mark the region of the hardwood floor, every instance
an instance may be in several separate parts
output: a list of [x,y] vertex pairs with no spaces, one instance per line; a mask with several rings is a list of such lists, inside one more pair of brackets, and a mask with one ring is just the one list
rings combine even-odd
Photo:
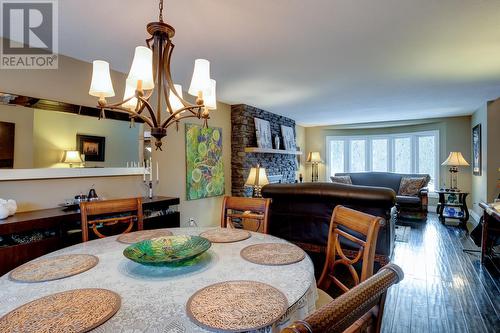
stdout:
[[382,326],[382,333],[400,332],[408,333],[415,332],[421,333],[430,332],[500,332],[500,277],[496,274],[490,274],[479,262],[479,255],[463,253],[462,248],[476,248],[461,228],[442,225],[438,220],[436,214],[429,214],[428,222],[407,224],[412,228],[408,243],[396,242],[395,252],[393,262],[401,266],[405,274],[404,280],[397,285],[392,287],[388,293]]

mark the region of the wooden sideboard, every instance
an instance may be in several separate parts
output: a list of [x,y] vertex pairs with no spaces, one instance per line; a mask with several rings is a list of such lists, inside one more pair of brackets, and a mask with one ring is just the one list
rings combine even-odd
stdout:
[[[0,276],[23,263],[50,252],[81,242],[80,210],[75,209],[53,208],[19,213],[0,221],[0,237],[4,241],[0,241]],[[180,227],[180,215],[178,211],[172,209],[172,206],[179,205],[179,198],[165,197],[143,198],[144,224],[144,229],[150,229],[176,227]],[[43,235],[43,239],[19,243],[13,242],[12,237],[25,237],[35,232]]]

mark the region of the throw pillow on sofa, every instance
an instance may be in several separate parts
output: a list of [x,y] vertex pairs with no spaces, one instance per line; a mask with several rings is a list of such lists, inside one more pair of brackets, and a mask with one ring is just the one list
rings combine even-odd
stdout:
[[331,178],[332,182],[337,183],[345,184],[349,184],[352,185],[352,181],[350,176],[346,175],[348,176],[332,176]]
[[421,177],[402,177],[401,180],[398,195],[405,196],[418,196],[420,189],[424,186],[426,179]]

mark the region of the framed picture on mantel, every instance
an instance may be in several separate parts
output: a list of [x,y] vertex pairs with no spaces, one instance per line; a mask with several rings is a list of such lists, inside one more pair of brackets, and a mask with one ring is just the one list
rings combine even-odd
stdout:
[[285,150],[292,151],[296,151],[296,145],[294,131],[292,127],[281,125],[281,129],[284,142],[284,146]]
[[256,133],[257,145],[260,148],[264,148],[271,149],[273,148],[272,144],[272,140],[270,122],[259,118],[254,118],[255,126]]

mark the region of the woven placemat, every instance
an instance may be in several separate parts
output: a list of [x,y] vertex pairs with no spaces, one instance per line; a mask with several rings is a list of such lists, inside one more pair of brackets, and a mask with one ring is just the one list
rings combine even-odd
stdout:
[[76,333],[87,332],[102,324],[112,317],[119,310],[121,303],[121,299],[119,295],[109,290],[103,289],[79,289],[62,292],[40,298],[17,308],[0,318],[0,332],[35,332],[39,333],[60,332],[72,332]]
[[214,243],[226,243],[242,241],[251,237],[251,235],[248,231],[240,229],[230,228],[220,228],[216,229],[210,230],[204,232],[199,235],[205,238]]
[[26,263],[12,271],[9,276],[11,280],[22,282],[42,282],[60,279],[78,274],[88,270],[96,266],[99,261],[98,257],[86,254],[69,254],[67,255],[63,255],[41,259],[31,262]]
[[186,308],[188,316],[198,325],[202,327],[218,331],[229,332],[238,332],[256,330],[270,325],[277,321],[286,311],[288,307],[288,302],[286,296],[279,290],[269,285],[263,283],[252,281],[229,281],[211,285],[200,290],[191,296],[187,303]]
[[292,244],[280,243],[263,243],[261,244],[257,244],[246,247],[241,250],[240,254],[244,259],[253,263],[265,265],[283,265],[292,264],[300,261],[305,258],[305,252],[297,246]]
[[122,242],[120,243],[133,244],[142,241],[160,237],[169,236],[173,235],[173,233],[167,230],[142,230],[144,231],[139,231],[123,234],[117,238],[117,241]]

